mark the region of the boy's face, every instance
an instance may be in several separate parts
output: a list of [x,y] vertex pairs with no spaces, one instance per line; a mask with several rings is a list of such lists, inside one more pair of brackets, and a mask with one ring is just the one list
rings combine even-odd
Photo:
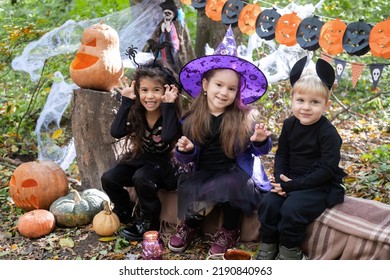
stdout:
[[303,94],[295,91],[291,98],[293,115],[298,119],[299,119],[302,125],[309,125],[313,124],[319,120],[324,112],[329,108],[331,101],[327,100],[324,96],[318,93],[312,92]]

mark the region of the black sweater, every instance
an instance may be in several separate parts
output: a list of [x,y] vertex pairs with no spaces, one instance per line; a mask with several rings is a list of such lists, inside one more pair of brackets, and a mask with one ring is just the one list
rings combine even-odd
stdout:
[[[293,116],[284,121],[282,131],[279,140],[275,158],[274,174],[276,182],[280,183],[283,191],[287,192],[311,188],[329,188],[342,182],[342,178],[346,175],[343,170],[339,167],[340,157],[340,149],[342,144],[342,140],[336,129],[326,117],[322,116],[319,121],[311,125],[302,125],[298,119]],[[281,173],[293,180],[287,182],[282,182],[280,178]]]

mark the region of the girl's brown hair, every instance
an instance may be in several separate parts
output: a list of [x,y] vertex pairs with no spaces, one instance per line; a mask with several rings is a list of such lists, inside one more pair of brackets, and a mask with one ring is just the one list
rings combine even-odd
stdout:
[[[253,132],[253,129],[251,119],[250,108],[241,102],[240,92],[238,89],[234,102],[225,109],[223,120],[221,124],[220,131],[221,132],[220,139],[224,153],[229,157],[234,158],[248,146],[250,136]],[[183,134],[187,136],[192,140],[200,144],[203,144],[211,129],[211,115],[208,107],[207,98],[202,91],[194,101],[184,116],[185,120],[183,126]],[[218,69],[207,71],[203,78],[209,81],[214,74]]]

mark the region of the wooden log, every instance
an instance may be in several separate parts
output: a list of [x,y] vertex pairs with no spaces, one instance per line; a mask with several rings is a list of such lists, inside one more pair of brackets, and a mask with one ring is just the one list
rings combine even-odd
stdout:
[[101,181],[101,175],[117,162],[119,146],[116,140],[110,134],[110,127],[115,115],[116,111],[120,104],[110,92],[105,92],[81,88],[74,90],[72,103],[71,118],[72,130],[76,151],[76,158],[81,180],[81,187],[83,190],[91,188],[102,190]]

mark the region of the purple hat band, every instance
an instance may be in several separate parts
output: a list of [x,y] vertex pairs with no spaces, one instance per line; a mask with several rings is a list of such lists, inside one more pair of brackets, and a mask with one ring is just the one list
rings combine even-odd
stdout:
[[218,69],[230,69],[235,71],[241,75],[241,85],[240,89],[241,95],[241,99],[244,104],[249,104],[261,98],[266,92],[268,86],[268,82],[262,71],[252,63],[236,56],[236,46],[232,29],[229,27],[223,40],[219,45],[213,55],[203,56],[195,59],[186,64],[182,69],[179,75],[180,81],[185,91],[193,98],[197,97],[202,92],[202,80],[205,73],[211,70]]

